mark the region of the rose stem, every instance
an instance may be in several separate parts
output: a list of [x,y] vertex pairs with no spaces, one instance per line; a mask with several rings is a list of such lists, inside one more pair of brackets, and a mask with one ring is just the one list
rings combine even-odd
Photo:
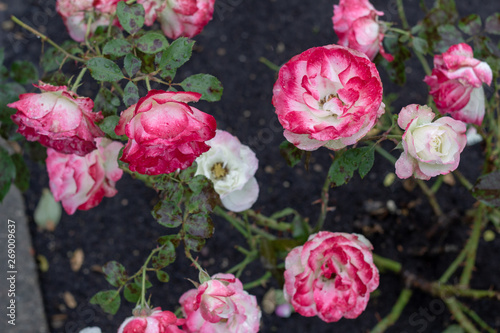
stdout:
[[467,245],[467,254],[464,268],[461,275],[460,280],[460,285],[464,287],[468,287],[471,277],[475,262],[478,244],[480,236],[481,230],[484,214],[485,206],[483,203],[479,203],[479,207],[477,208],[472,233],[469,239],[469,243]]
[[112,85],[118,92],[122,97],[124,96],[124,92],[120,85],[116,82],[112,82]]
[[277,65],[271,62],[271,61],[264,57],[260,57],[259,60],[262,63],[272,70],[276,71],[277,73],[280,69],[280,66]]
[[231,273],[236,272],[235,276],[238,278],[240,277],[243,270],[246,266],[255,260],[258,256],[258,252],[257,251],[253,251],[249,253],[248,253],[242,261],[231,268],[225,273]]
[[146,76],[145,81],[148,92],[151,91],[150,79],[149,76]]
[[[247,232],[242,225],[243,223],[241,220],[230,215],[220,207],[216,206],[214,210],[214,213],[224,218],[234,226],[244,237],[249,238],[249,236]],[[274,240],[277,238],[276,237],[252,225],[250,227],[252,231],[261,236],[269,240]]]
[[391,271],[395,273],[401,273],[402,269],[402,265],[398,262],[381,256],[376,254],[373,254],[373,261],[377,267],[378,269],[382,271],[387,270]]
[[291,224],[289,223],[283,222],[279,222],[274,219],[265,216],[250,209],[245,212],[247,213],[249,217],[251,217],[255,219],[257,223],[265,227],[280,231],[290,231],[291,229]]
[[16,17],[15,16],[11,16],[11,20],[25,29],[31,32],[41,38],[42,42],[47,42],[53,46],[69,58],[84,63],[85,59],[72,55],[62,48],[56,43],[46,36],[23,22]]
[[406,17],[404,8],[402,0],[397,0],[397,2],[398,14],[401,20],[403,28],[406,30],[410,29],[409,28],[409,24]]
[[80,82],[82,79],[87,69],[86,67],[83,67],[76,79],[74,83],[73,84],[71,91],[76,92],[79,86]]
[[331,183],[330,177],[327,176],[324,183],[321,194],[321,208],[320,215],[317,222],[313,232],[319,232],[322,228],[324,224],[328,210],[329,190]]
[[460,182],[466,189],[470,191],[473,187],[473,186],[466,177],[464,177],[462,173],[460,171],[456,170],[452,173],[457,177]]
[[448,268],[438,281],[440,283],[446,283],[453,274],[458,268],[464,260],[468,251],[468,246],[466,245],[462,250],[460,253]]
[[147,266],[153,255],[161,249],[159,248],[152,250],[142,267],[142,274],[141,293],[140,304],[141,308],[145,308],[146,303],[145,296],[146,291],[145,282],[146,276]]
[[476,312],[470,309],[462,303],[458,301],[457,302],[461,310],[464,312],[472,319],[477,323],[478,323],[480,327],[491,333],[497,333],[497,331],[492,328],[478,316]]
[[416,179],[417,183],[427,197],[432,208],[436,216],[438,217],[442,216],[442,211],[440,207],[434,194],[424,181],[420,179]]
[[272,276],[271,272],[267,271],[263,276],[251,282],[244,284],[243,287],[246,290],[256,287],[264,285],[267,280]]
[[411,289],[404,288],[401,292],[396,302],[392,308],[390,313],[377,324],[371,331],[371,333],[382,333],[396,322],[399,318],[403,310],[409,301],[413,293]]
[[457,301],[455,297],[448,297],[450,298],[445,298],[443,299],[444,301],[455,318],[466,332],[471,333],[479,333],[479,332],[475,327],[471,321],[465,315],[460,308],[459,302]]

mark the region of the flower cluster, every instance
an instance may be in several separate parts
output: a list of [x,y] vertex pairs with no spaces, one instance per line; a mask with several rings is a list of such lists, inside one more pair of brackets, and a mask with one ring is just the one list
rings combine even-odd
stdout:
[[163,311],[159,308],[147,309],[136,309],[134,312],[134,316],[128,318],[122,323],[118,329],[118,333],[151,333],[155,332],[170,333],[179,333],[184,332],[177,327],[183,325],[184,321],[183,319],[178,319],[175,314],[169,311]]

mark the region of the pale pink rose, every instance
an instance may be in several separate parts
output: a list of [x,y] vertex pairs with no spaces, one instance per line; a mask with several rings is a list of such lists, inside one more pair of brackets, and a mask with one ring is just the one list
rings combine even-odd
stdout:
[[88,15],[92,15],[93,17],[89,31],[91,36],[99,26],[108,26],[110,21],[110,15],[116,11],[116,5],[120,0],[57,0],[56,5],[56,9],[63,19],[64,24],[65,24],[72,39],[83,43],[87,29],[87,19]]
[[316,316],[326,322],[335,322],[344,317],[350,319],[356,318],[365,310],[371,293],[378,287],[379,281],[378,269],[373,262],[371,244],[363,235],[322,231],[309,237],[308,241],[302,246],[294,248],[286,257],[284,279],[285,277],[284,293],[285,299],[291,303],[297,313],[307,317]]
[[473,58],[473,51],[471,47],[464,43],[451,46],[443,55],[434,55],[434,68],[430,76],[426,76],[424,80],[430,87],[430,92],[438,109],[441,114],[448,114],[455,119],[474,124],[481,125],[485,112],[485,98],[482,83],[490,85],[492,80],[492,70],[488,64]]
[[251,333],[259,331],[261,312],[256,300],[255,296],[249,294],[244,290],[240,280],[236,278],[231,274],[226,274],[220,273],[212,276],[212,279],[202,284],[196,289],[192,289],[183,294],[179,300],[186,320],[184,327],[188,332],[195,333]]
[[19,96],[20,100],[9,104],[9,107],[17,109],[16,113],[10,117],[19,127],[17,131],[31,141],[38,141],[43,145],[62,153],[84,155],[95,149],[96,145],[94,139],[105,135],[95,123],[103,119],[101,112],[92,112],[94,104],[90,98],[81,97],[72,91],[68,91],[67,86],[54,86],[41,82],[34,86],[40,89],[43,93],[26,93]]
[[167,6],[168,1],[164,0],[137,0],[137,3],[142,4],[145,10],[145,25],[149,26],[153,25],[154,21],[157,19],[158,14]]
[[51,149],[47,149],[47,157],[46,162],[49,179],[49,185],[52,193],[56,201],[61,201],[66,212],[71,215],[78,209],[83,210],[88,210],[98,205],[102,200],[104,196],[109,197],[113,197],[117,192],[115,184],[121,177],[123,172],[118,166],[117,160],[120,150],[124,145],[119,142],[110,140],[106,138],[96,138],[97,145],[97,149],[84,156],[80,156],[73,154],[63,154]]
[[302,150],[315,150],[322,146],[335,150],[341,149],[356,142],[367,134],[385,110],[382,101],[382,84],[376,67],[363,53],[337,45],[330,45],[321,47],[314,47],[294,57],[281,67],[278,78],[273,89],[273,103],[281,125],[285,128],[284,135],[286,139]]
[[200,100],[201,94],[192,92],[168,92],[157,90],[151,90],[147,95],[121,113],[120,120],[114,132],[118,135],[127,135],[129,139],[120,159],[129,164],[129,169],[144,174],[151,175],[166,174],[181,169],[185,169],[191,165],[198,156],[205,152],[210,148],[205,142],[215,136],[216,122],[214,117],[186,104]]
[[204,27],[212,18],[214,10],[214,6],[215,0],[167,0],[167,4],[162,11],[158,13],[158,19],[161,24],[161,28],[166,36],[172,39],[176,39],[180,37],[186,37],[190,38],[200,33]]
[[372,61],[379,51],[384,58],[389,61],[393,61],[394,57],[384,51],[382,43],[385,31],[385,24],[378,22],[378,17],[384,15],[384,13],[376,10],[368,0],[340,0],[339,5],[334,5],[334,13],[332,20],[335,32],[339,39],[339,44],[356,50],[365,53]]
[[434,176],[447,174],[457,168],[460,160],[460,154],[463,150],[467,142],[465,123],[448,117],[443,117],[433,122],[435,115],[429,107],[413,104],[405,107],[401,110],[398,120],[398,124],[405,132],[403,135],[402,140],[404,151],[395,164],[396,172],[399,178],[403,179],[408,178],[413,175],[415,178],[427,180]]
[[225,131],[217,130],[214,138],[206,142],[211,148],[196,159],[197,165],[197,170],[195,175],[203,175],[212,181],[215,191],[220,195],[221,201],[226,209],[236,212],[240,212],[248,209],[254,204],[258,197],[259,191],[259,187],[254,176],[258,166],[258,160],[254,152],[247,145],[242,145],[238,138]]
[[122,323],[118,329],[118,333],[180,333],[185,332],[177,327],[184,324],[184,319],[178,319],[175,314],[169,311],[163,311],[158,307],[147,311],[143,311],[138,314],[128,318]]

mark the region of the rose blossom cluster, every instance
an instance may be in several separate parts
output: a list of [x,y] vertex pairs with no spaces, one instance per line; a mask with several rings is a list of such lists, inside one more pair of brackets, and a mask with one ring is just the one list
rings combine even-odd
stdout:
[[[158,20],[165,35],[170,38],[175,39],[182,36],[190,38],[200,33],[205,25],[212,19],[215,0],[138,0],[137,2],[143,6],[145,10],[145,24],[149,26],[153,25],[154,21]],[[111,23],[119,27],[121,27],[115,15],[117,3],[124,0],[57,0],[56,7],[57,11],[61,15],[70,35],[75,41],[82,42],[84,41],[87,29],[92,35],[99,26],[107,26]],[[90,15],[92,19],[89,27],[87,20]]]
[[334,30],[339,39],[338,44],[345,46],[364,53],[373,61],[378,52],[388,61],[393,61],[394,57],[385,52],[382,44],[386,28],[384,23],[379,22],[378,17],[384,15],[384,13],[376,10],[368,0],[340,0],[339,5],[334,5],[334,14],[332,19]]
[[169,311],[162,311],[159,307],[151,309],[138,309],[134,310],[134,316],[128,318],[122,323],[118,329],[118,333],[181,333],[185,332],[177,327],[184,324],[184,319],[178,319],[175,314]]
[[212,181],[215,190],[220,196],[221,201],[226,209],[236,212],[240,212],[250,208],[254,204],[258,197],[259,189],[256,179],[254,175],[258,167],[258,161],[254,152],[247,145],[242,145],[236,137],[225,131],[217,130],[214,138],[206,142],[211,148],[196,159],[197,165],[197,170],[195,175],[203,175]]
[[231,274],[218,273],[212,276],[212,278],[198,286],[198,289],[192,289],[184,293],[179,300],[186,320],[183,328],[188,332],[196,333],[198,332],[213,333],[217,332],[226,333],[253,333],[259,331],[261,311],[257,304],[256,297],[247,293],[244,289],[240,280]]
[[321,47],[315,47],[295,56],[281,67],[277,80],[273,88],[273,104],[279,120],[284,129],[284,135],[286,139],[300,149],[310,151],[315,150],[322,146],[334,150],[338,150],[353,144],[366,135],[385,111],[385,106],[382,102],[382,85],[379,74],[375,66],[365,54],[342,46],[334,45],[329,45]]
[[464,43],[451,46],[443,55],[434,55],[434,66],[431,75],[426,76],[424,80],[430,87],[430,92],[438,109],[441,114],[448,114],[455,119],[472,124],[481,125],[485,112],[485,99],[483,87],[483,83],[490,85],[492,80],[492,71],[489,65],[474,58],[472,48],[468,45]]

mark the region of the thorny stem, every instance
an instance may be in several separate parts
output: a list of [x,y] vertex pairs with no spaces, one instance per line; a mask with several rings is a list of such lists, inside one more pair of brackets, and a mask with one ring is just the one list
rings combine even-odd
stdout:
[[452,172],[453,173],[464,187],[468,190],[470,190],[473,188],[473,184],[469,182],[469,181],[460,171],[456,170]]
[[478,323],[480,327],[486,330],[487,332],[492,333],[497,333],[497,331],[492,328],[478,316],[476,312],[470,309],[462,303],[461,302],[457,302],[459,306],[459,308],[477,323]]
[[427,197],[430,204],[434,212],[437,217],[442,216],[442,211],[438,203],[434,193],[427,185],[424,181],[420,179],[416,179],[416,181],[419,186]]
[[404,8],[402,0],[397,0],[397,4],[398,14],[401,20],[403,28],[407,30],[410,28],[408,27],[410,27],[406,17]]
[[467,248],[468,248],[466,257],[465,266],[462,272],[460,280],[460,286],[468,287],[471,278],[475,263],[478,244],[480,236],[481,229],[484,216],[485,206],[483,203],[480,203],[478,209],[477,207],[472,233],[469,239],[469,243],[467,244]]
[[267,271],[263,276],[251,282],[244,284],[243,287],[246,290],[256,287],[261,286],[272,276],[271,272]]
[[260,57],[259,60],[262,63],[272,70],[276,71],[277,73],[280,69],[280,66],[277,65],[272,62],[266,58],[264,57]]
[[146,293],[146,289],[145,285],[147,266],[148,264],[154,254],[159,251],[160,247],[152,251],[146,260],[144,264],[141,269],[142,271],[141,293],[140,303],[142,309],[143,308],[144,308],[146,304],[145,293]]
[[149,91],[151,90],[150,80],[149,76],[146,76],[145,81],[148,92]]
[[453,274],[458,268],[464,260],[466,256],[467,252],[468,246],[465,246],[460,253],[452,263],[443,274],[438,281],[440,283],[446,283]]
[[59,45],[43,34],[35,29],[29,26],[14,16],[11,16],[11,20],[25,29],[29,31],[39,37],[42,41],[43,42],[47,42],[53,46],[61,52],[67,57],[76,61],[80,62],[85,63],[85,59],[72,55],[62,48]]
[[409,301],[413,293],[411,289],[404,288],[400,294],[396,302],[392,308],[390,313],[377,324],[371,331],[371,333],[382,333],[396,322],[399,318],[403,310]]
[[321,195],[321,208],[320,215],[317,222],[313,232],[319,232],[322,228],[326,219],[327,212],[328,212],[329,190],[331,183],[330,177],[326,177],[322,190]]
[[398,262],[381,256],[376,254],[373,254],[373,260],[378,269],[382,271],[386,270],[391,271],[395,273],[400,273],[402,270],[402,265]]
[[466,332],[471,333],[479,333],[479,332],[474,325],[466,316],[462,311],[460,307],[460,302],[454,297],[448,297],[450,298],[445,298],[443,299],[444,301],[455,318]]
[[86,67],[83,67],[78,76],[73,84],[71,91],[76,92],[79,86],[80,82],[82,79],[87,69]]
[[200,265],[197,261],[197,260],[192,257],[192,255],[187,246],[184,247],[185,251],[185,254],[188,259],[190,259],[193,264],[199,271],[204,272],[206,271],[200,266]]
[[291,224],[289,223],[283,222],[279,222],[274,219],[265,216],[250,209],[245,212],[249,215],[248,216],[253,218],[259,224],[265,227],[280,231],[290,231],[291,229]]

